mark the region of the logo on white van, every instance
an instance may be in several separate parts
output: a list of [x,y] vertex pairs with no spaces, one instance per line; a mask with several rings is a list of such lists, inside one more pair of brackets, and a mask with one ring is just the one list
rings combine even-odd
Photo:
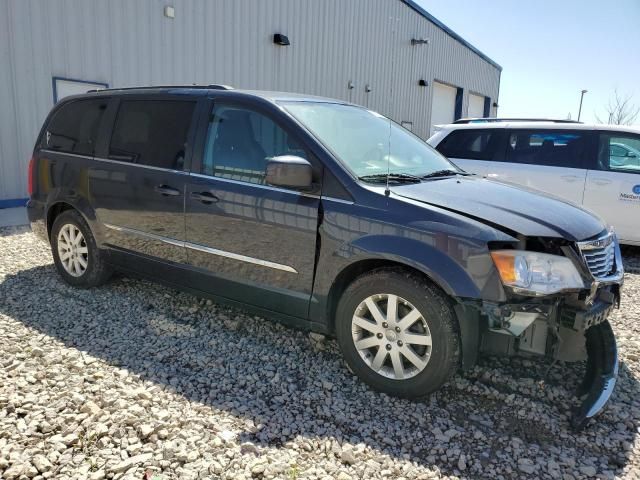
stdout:
[[625,201],[639,201],[640,203],[640,185],[636,185],[632,187],[632,193],[620,193],[620,200]]

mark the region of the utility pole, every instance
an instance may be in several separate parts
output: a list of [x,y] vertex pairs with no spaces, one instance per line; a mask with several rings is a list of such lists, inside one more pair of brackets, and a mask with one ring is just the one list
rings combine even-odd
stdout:
[[581,92],[580,104],[579,109],[577,121],[579,122],[580,120],[582,106],[584,94],[588,92],[584,88]]

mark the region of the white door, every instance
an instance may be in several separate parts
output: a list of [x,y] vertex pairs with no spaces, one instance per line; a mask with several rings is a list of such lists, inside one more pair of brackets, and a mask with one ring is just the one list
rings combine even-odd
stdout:
[[584,206],[601,215],[605,221],[614,226],[620,240],[624,243],[631,243],[640,244],[640,135],[620,133],[602,133],[600,137],[597,169],[588,171],[584,197]]
[[457,89],[437,82],[433,82],[433,93],[431,117],[431,135],[434,131],[434,125],[449,124],[455,120],[455,108]]
[[490,162],[487,171],[487,177],[506,182],[518,184],[552,194],[578,204],[582,203],[589,157],[593,153],[590,147],[591,139],[588,131],[552,130],[514,130],[510,131],[507,140],[504,162]]
[[467,116],[470,118],[484,118],[484,107],[485,97],[473,94],[469,94],[468,105],[468,112]]

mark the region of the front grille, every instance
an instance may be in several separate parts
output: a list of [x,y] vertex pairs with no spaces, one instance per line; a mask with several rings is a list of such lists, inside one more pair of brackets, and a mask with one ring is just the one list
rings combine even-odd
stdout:
[[612,235],[609,235],[600,239],[589,242],[583,242],[578,244],[582,254],[592,275],[596,278],[600,278],[605,277],[613,273],[615,269],[615,242]]

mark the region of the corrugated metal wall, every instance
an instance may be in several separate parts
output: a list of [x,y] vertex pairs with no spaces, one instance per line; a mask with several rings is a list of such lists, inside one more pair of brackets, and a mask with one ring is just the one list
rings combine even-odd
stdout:
[[[26,197],[25,179],[28,159],[41,123],[52,106],[52,77],[56,76],[108,83],[112,87],[157,84],[225,83],[241,88],[294,91],[345,99],[379,111],[398,121],[412,121],[414,132],[423,137],[428,137],[433,79],[464,88],[463,115],[467,113],[468,91],[488,96],[495,102],[498,95],[500,73],[498,69],[399,0],[121,0],[0,0],[0,200]],[[292,45],[280,48],[271,42],[275,32],[287,34]],[[175,7],[175,19],[165,18],[162,11],[168,2]],[[417,37],[430,38],[430,45],[411,46],[410,40]],[[417,86],[421,78],[430,82],[428,87]],[[356,86],[351,90],[347,88],[349,80]]]

